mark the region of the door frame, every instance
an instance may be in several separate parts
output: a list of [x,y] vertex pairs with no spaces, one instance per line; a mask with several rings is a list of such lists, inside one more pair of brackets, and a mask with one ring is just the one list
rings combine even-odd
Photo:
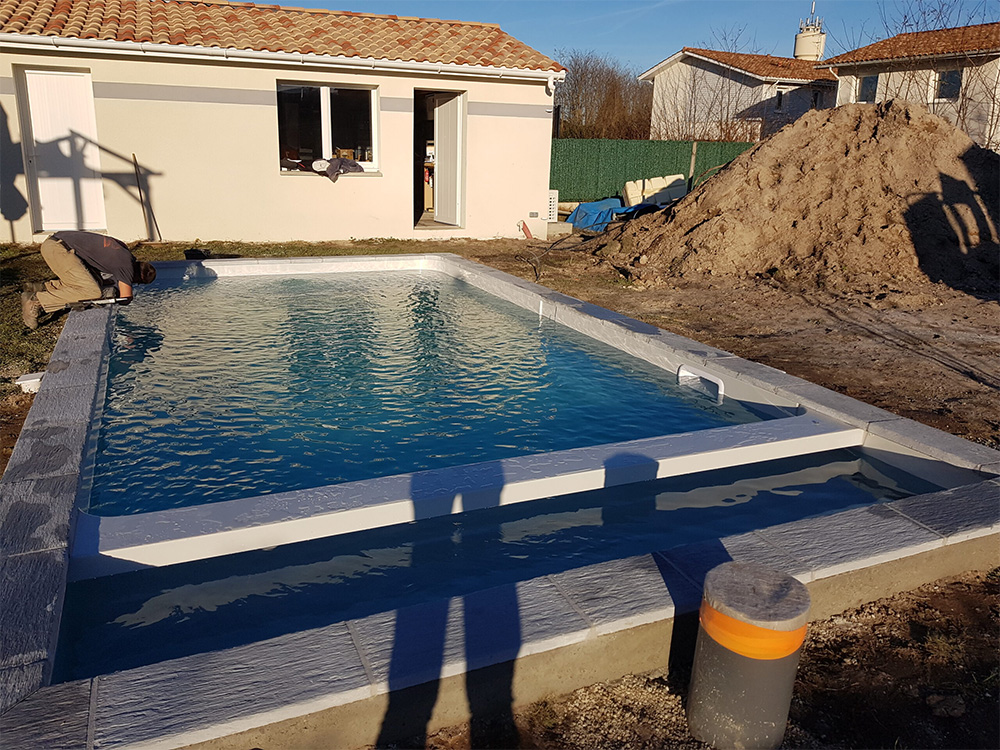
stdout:
[[[29,207],[33,234],[68,229],[107,230],[107,212],[103,186],[103,174],[101,166],[91,70],[85,68],[38,66],[15,66],[15,78],[25,178],[29,196]],[[90,142],[80,150],[86,163],[82,165],[93,174],[85,179],[97,181],[97,189],[91,191],[90,216],[81,216],[79,212],[85,210],[82,193],[78,189],[75,201],[78,211],[76,220],[72,226],[46,219],[42,198],[43,192],[40,181],[38,156],[28,78],[33,74],[71,77],[85,80],[88,96],[86,100],[86,111],[82,113],[83,130],[89,130],[89,134],[80,132]],[[67,130],[73,131],[72,124],[67,126]],[[77,175],[65,175],[73,180]]]

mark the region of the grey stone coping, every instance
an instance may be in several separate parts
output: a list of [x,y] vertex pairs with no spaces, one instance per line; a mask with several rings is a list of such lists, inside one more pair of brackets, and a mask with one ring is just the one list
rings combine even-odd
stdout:
[[[91,437],[70,403],[61,417],[46,395],[35,418],[30,414],[0,488],[0,527],[5,531],[0,556],[4,600],[19,603],[6,617],[0,637],[1,726],[25,746],[169,747],[215,737],[361,699],[429,676],[461,673],[466,668],[566,647],[656,622],[696,608],[706,571],[727,559],[759,562],[809,582],[1000,532],[1000,481],[996,478],[945,491],[799,521],[651,555],[599,564],[467,595],[462,601],[433,602],[208,654],[186,657],[83,681],[46,687],[25,699],[48,680],[66,576],[67,518],[77,495],[68,489],[81,470]],[[1000,454],[923,427],[810,384],[790,382],[784,373],[746,364],[729,354],[662,332],[649,333],[644,325],[608,311],[585,318],[590,308],[540,287],[460,259],[438,256],[185,262],[162,264],[164,276],[218,275],[415,267],[468,275],[484,288],[498,284],[511,300],[558,320],[560,315],[605,337],[618,330],[619,345],[672,365],[692,362],[759,395],[761,402],[830,417],[878,433],[871,438],[883,450],[898,444],[901,455],[942,459],[982,470],[1000,466]],[[59,364],[40,392],[59,390],[74,400],[101,381],[112,310],[73,313],[53,358]],[[432,633],[441,645],[406,637],[398,660],[392,655],[398,623]],[[45,718],[45,706],[66,708]],[[35,505],[51,505],[50,516]]]
[[28,697],[0,717],[0,745],[10,750],[76,750],[93,747],[89,735],[91,711],[91,693],[96,681],[83,680],[51,686]]
[[113,311],[104,309],[70,313],[0,483],[0,631],[0,667],[3,671],[0,713],[49,682],[68,572],[68,547],[74,520],[73,513],[88,449],[97,393],[101,392]]

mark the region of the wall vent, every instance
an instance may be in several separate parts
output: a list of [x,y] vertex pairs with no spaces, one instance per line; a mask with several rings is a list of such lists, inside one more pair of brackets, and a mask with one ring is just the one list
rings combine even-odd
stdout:
[[549,190],[548,205],[548,216],[547,220],[550,222],[554,222],[558,221],[558,214],[559,190]]

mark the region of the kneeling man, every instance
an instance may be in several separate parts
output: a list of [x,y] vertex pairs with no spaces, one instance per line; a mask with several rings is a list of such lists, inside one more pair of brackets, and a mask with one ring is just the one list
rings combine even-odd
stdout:
[[104,296],[116,298],[119,304],[128,304],[133,298],[133,286],[138,283],[151,283],[155,278],[155,270],[151,264],[137,260],[123,242],[112,237],[85,231],[62,231],[54,234],[42,243],[40,250],[45,262],[58,278],[48,282],[29,282],[21,296],[23,318],[26,326],[34,331],[38,326],[40,312],[53,313],[71,304]]

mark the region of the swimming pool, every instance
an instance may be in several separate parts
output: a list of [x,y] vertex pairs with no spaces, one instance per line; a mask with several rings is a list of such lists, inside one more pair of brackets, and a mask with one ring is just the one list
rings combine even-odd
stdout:
[[91,504],[77,519],[73,579],[220,556],[454,513],[861,444],[863,431],[799,409],[793,400],[734,378],[724,381],[703,367],[722,353],[711,349],[676,350],[687,340],[553,292],[540,297],[529,287],[481,267],[402,257],[383,261],[379,272],[356,273],[366,264],[352,261],[231,262],[219,267],[179,264],[161,269],[161,286],[118,316],[87,495]]
[[[670,374],[682,388],[741,404],[762,419],[684,432],[416,471],[114,517],[87,513],[115,316],[120,310],[94,310],[70,314],[1,483],[3,622],[13,624],[0,643],[8,690],[0,696],[5,731],[26,747],[44,746],[56,732],[69,745],[175,747],[248,733],[242,743],[280,744],[292,736],[321,747],[374,745],[394,706],[408,705],[409,687],[436,693],[435,716],[465,722],[473,683],[494,686],[523,702],[666,664],[676,617],[697,609],[704,573],[725,560],[756,562],[791,574],[809,586],[817,618],[972,567],[996,566],[1000,520],[1000,454],[752,362],[453,256],[416,256],[211,261],[161,264],[161,281],[203,282],[250,276],[287,277],[334,273],[441,272],[528,311],[544,327],[553,320]],[[441,576],[441,561],[467,561],[472,575]],[[51,685],[54,660],[69,683]],[[106,661],[88,647],[112,652]]]
[[762,416],[734,399],[718,399],[678,383],[677,376],[440,272],[401,271],[387,274],[331,274],[302,277],[241,277],[168,283],[149,290],[117,315],[89,512],[101,515],[139,513],[317,487],[372,478],[760,421]]

